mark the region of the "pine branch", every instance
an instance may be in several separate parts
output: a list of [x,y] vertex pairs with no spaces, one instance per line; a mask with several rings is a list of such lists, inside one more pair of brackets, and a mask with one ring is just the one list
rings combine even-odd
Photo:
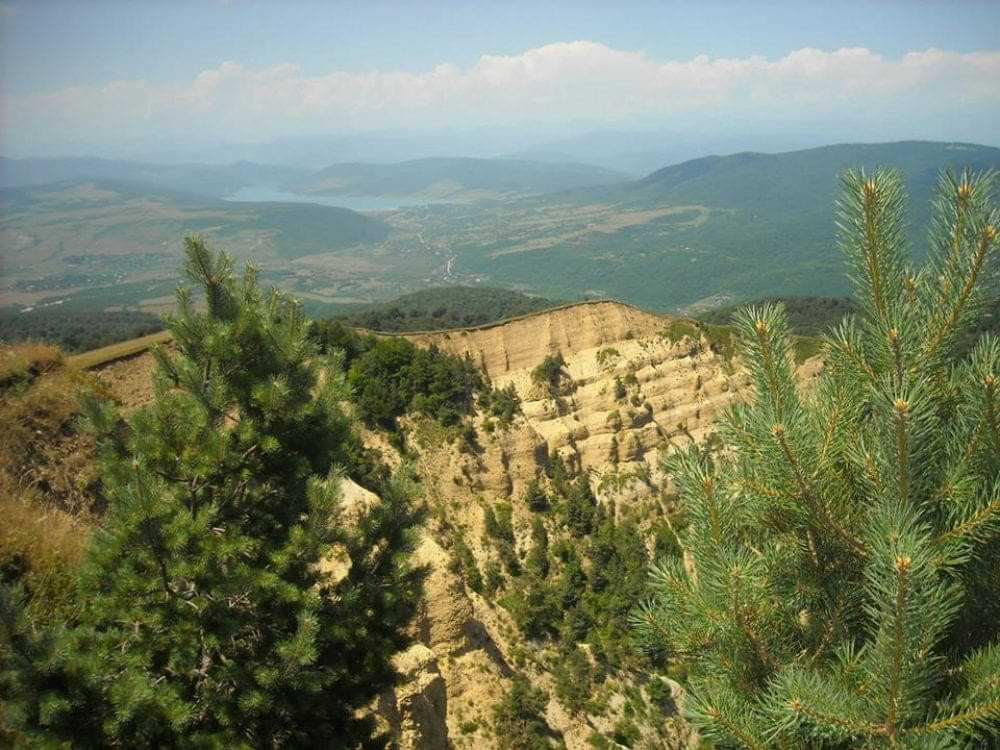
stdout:
[[1000,519],[1000,497],[985,506],[965,521],[934,538],[933,545],[939,547],[962,538],[971,537],[979,530],[996,520]]
[[772,429],[772,433],[777,440],[792,470],[799,487],[801,496],[816,518],[832,530],[860,556],[867,556],[867,549],[863,542],[852,535],[833,518],[825,504],[817,496],[810,483],[806,480],[799,462],[787,440],[784,425],[776,424]]
[[954,331],[960,319],[978,286],[989,252],[995,242],[997,231],[994,226],[990,225],[984,228],[975,253],[970,271],[958,297],[952,306],[945,321],[931,339],[925,348],[926,360],[933,361],[938,354],[942,345]]
[[969,726],[1000,715],[1000,698],[964,712],[952,715],[930,723],[910,729],[908,733],[919,735],[931,734],[956,729],[963,729]]

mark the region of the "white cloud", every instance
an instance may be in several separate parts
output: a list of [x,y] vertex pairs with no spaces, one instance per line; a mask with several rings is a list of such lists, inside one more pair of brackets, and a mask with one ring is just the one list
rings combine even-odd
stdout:
[[423,71],[332,72],[308,76],[292,63],[258,70],[231,61],[201,72],[185,86],[159,86],[140,79],[8,97],[4,107],[12,133],[41,132],[55,139],[97,129],[107,136],[136,136],[150,128],[249,138],[265,138],[281,134],[377,128],[503,125],[526,123],[667,121],[682,117],[775,119],[832,117],[844,111],[896,118],[940,116],[955,106],[987,112],[1000,111],[1000,51],[960,53],[934,49],[910,52],[892,60],[862,47],[831,51],[803,48],[775,60],[757,55],[740,58],[699,56],[689,60],[657,60],[639,52],[617,50],[596,42],[583,40],[550,44],[510,56],[484,55],[467,69],[444,63]]

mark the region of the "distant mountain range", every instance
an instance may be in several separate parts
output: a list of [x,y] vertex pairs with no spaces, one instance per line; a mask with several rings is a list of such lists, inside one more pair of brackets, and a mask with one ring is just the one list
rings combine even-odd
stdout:
[[0,158],[0,189],[34,186],[70,180],[110,179],[122,182],[131,182],[151,187],[217,197],[227,196],[246,186],[259,185],[281,185],[305,177],[309,171],[298,167],[239,162],[225,165],[205,164],[150,164],[130,161],[93,158],[42,158],[18,159]]
[[225,164],[150,164],[132,161],[91,158],[14,159],[0,158],[0,189],[40,185],[69,180],[109,179],[215,197],[228,197],[243,188],[267,187],[301,196],[302,201],[316,195],[393,196],[411,202],[422,199],[428,202],[483,199],[545,193],[582,187],[623,182],[628,179],[626,175],[586,164],[537,162],[509,159],[431,158],[389,164],[363,163],[336,164],[317,171],[296,167],[248,162]]
[[[99,159],[0,160],[0,235],[0,296],[31,305],[50,288],[101,303],[100,288],[121,297],[122,279],[171,278],[179,264],[179,249],[184,232],[201,232],[219,246],[266,262],[272,277],[313,305],[356,305],[439,284],[511,287],[553,300],[607,295],[655,310],[701,309],[742,299],[795,295],[841,296],[849,291],[834,225],[839,174],[851,167],[901,169],[909,194],[910,237],[915,255],[923,255],[933,187],[942,169],[1000,169],[1000,149],[976,144],[908,141],[878,144],[842,144],[774,154],[749,152],[699,158],[666,166],[633,181],[614,171],[579,163],[497,159],[431,158],[388,164],[346,163],[315,170],[244,162],[227,165],[155,165]],[[350,202],[351,196],[372,196],[382,201],[380,214],[363,214],[318,203]],[[256,195],[277,200],[235,202],[220,199],[246,187],[272,186]]]
[[524,194],[548,193],[582,187],[625,182],[629,178],[621,173],[580,163],[549,163],[510,159],[428,158],[392,164],[351,163],[334,165],[313,174],[290,188],[293,192],[307,194],[378,196],[425,197],[428,201],[443,200],[509,197]]

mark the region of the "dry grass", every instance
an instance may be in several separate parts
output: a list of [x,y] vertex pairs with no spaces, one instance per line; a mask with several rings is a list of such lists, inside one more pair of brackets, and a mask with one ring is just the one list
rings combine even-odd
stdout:
[[[0,393],[0,524],[0,581],[21,583],[26,593],[29,619],[38,622],[53,622],[70,618],[76,605],[76,571],[81,561],[94,515],[99,477],[93,438],[80,432],[78,395],[82,389],[102,390],[95,376],[70,368],[57,368]],[[54,362],[44,348],[33,349],[37,361]]]
[[0,399],[0,471],[16,481],[18,486],[41,492],[48,502],[59,508],[76,514],[89,513],[92,508],[98,472],[94,459],[94,444],[92,438],[79,431],[80,404],[77,396],[84,388],[104,392],[97,379],[89,374],[68,368],[49,373],[24,387],[8,390]]
[[23,382],[32,380],[40,374],[54,369],[62,364],[63,360],[62,352],[58,347],[39,341],[26,341],[0,348],[0,388],[5,388]]
[[144,352],[156,344],[165,343],[171,340],[172,334],[168,331],[161,331],[149,335],[114,344],[81,354],[69,357],[67,363],[80,369],[88,369]]
[[19,487],[6,474],[0,473],[0,540],[0,576],[4,581],[19,581],[27,594],[28,617],[39,622],[55,622],[71,618],[76,606],[76,571],[82,561],[89,534],[88,524],[70,514],[48,506],[41,501],[37,494]]

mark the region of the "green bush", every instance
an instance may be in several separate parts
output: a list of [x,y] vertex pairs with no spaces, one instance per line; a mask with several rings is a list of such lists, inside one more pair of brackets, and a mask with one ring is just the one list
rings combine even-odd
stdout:
[[545,719],[545,714],[548,698],[544,691],[531,685],[527,679],[521,675],[515,675],[511,688],[506,694],[492,709],[494,735],[499,746],[504,750],[547,750],[552,747],[552,732]]
[[497,420],[502,427],[506,427],[511,424],[515,415],[520,412],[520,399],[512,383],[501,389],[483,390],[479,400],[480,408],[487,414]]
[[543,579],[548,576],[550,567],[548,534],[542,519],[537,517],[533,520],[531,532],[532,545],[526,561],[526,568],[532,575]]
[[566,363],[560,351],[546,356],[541,363],[534,368],[531,373],[532,381],[539,385],[545,385],[551,394],[556,394],[560,391],[560,387],[565,374],[564,368]]
[[577,715],[584,712],[592,696],[593,676],[590,661],[585,652],[574,644],[566,653],[562,654],[553,671],[555,693],[558,700],[570,713]]
[[538,513],[547,511],[549,507],[549,500],[539,480],[536,478],[529,483],[526,489],[523,501],[526,507],[533,512]]
[[380,338],[371,347],[357,355],[350,368],[348,377],[360,415],[368,424],[394,429],[398,418],[411,410],[432,417],[445,426],[454,425],[472,411],[475,393],[483,387],[482,375],[471,362],[442,352],[434,347],[423,349],[402,338]]

